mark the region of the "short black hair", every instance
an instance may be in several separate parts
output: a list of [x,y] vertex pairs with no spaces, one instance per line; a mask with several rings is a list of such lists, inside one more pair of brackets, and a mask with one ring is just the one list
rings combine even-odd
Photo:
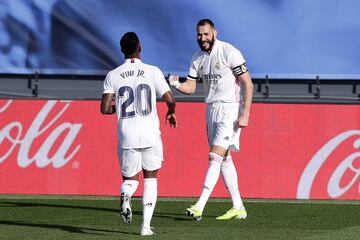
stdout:
[[207,24],[208,24],[213,28],[215,28],[215,26],[213,22],[209,19],[202,19],[197,23],[197,27],[199,26],[203,26]]
[[124,34],[121,39],[120,42],[121,51],[126,55],[130,55],[135,53],[139,44],[139,39],[135,32],[128,32]]

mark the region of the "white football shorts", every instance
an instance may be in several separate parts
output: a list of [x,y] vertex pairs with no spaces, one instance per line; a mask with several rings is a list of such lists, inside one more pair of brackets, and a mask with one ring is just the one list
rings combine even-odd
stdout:
[[216,145],[220,146],[231,151],[235,151],[236,152],[240,150],[240,136],[241,128],[234,128],[239,115],[241,105],[238,103],[226,103],[214,102],[216,103],[207,104],[206,111],[207,130],[208,140],[209,147]]
[[120,144],[118,144],[118,156],[120,163],[121,170],[122,176],[129,177],[134,176],[144,169],[149,171],[153,171],[161,168],[163,159],[163,147],[162,142],[160,134],[158,140],[154,146],[146,148],[137,148],[125,149],[120,147]]

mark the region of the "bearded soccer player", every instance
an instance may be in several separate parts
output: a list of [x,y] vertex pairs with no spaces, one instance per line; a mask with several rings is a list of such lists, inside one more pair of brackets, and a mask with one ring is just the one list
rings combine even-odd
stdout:
[[209,19],[201,19],[196,26],[197,34],[197,39],[200,49],[193,55],[188,75],[186,81],[181,83],[179,81],[179,76],[169,76],[170,85],[174,87],[181,92],[189,95],[194,93],[196,88],[196,82],[202,78],[205,92],[206,112],[206,119],[209,149],[209,165],[204,182],[202,192],[197,202],[185,210],[187,214],[196,220],[201,220],[204,208],[215,186],[221,172],[225,183],[232,200],[232,208],[224,214],[215,219],[226,220],[234,218],[239,219],[244,219],[248,216],[242,201],[238,187],[237,171],[232,160],[231,151],[239,151],[239,141],[241,129],[246,127],[249,121],[253,92],[253,84],[244,59],[240,51],[233,46],[217,39],[217,32],[213,22]]
[[[138,187],[139,181],[139,175],[142,170],[144,175],[143,212],[143,219],[140,231],[140,235],[153,235],[154,233],[150,225],[157,199],[157,172],[161,168],[163,159],[163,147],[159,128],[160,128],[156,105],[156,95],[161,96],[167,104],[168,110],[166,116],[166,120],[170,125],[170,127],[176,128],[177,124],[175,113],[175,101],[168,85],[160,69],[154,66],[143,63],[140,57],[141,47],[140,42],[135,32],[128,32],[122,36],[120,43],[121,49],[125,57],[125,62],[120,66],[108,73],[104,82],[104,88],[101,103],[101,113],[106,114],[117,114],[118,124],[118,153],[123,181],[121,188],[120,214],[122,219],[125,223],[132,223],[131,197]],[[111,102],[115,96],[115,106]]]

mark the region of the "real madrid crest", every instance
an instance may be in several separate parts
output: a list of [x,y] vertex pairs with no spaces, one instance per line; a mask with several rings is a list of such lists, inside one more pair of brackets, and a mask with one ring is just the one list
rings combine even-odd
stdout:
[[220,68],[220,63],[217,59],[215,65],[216,66],[214,66],[216,70],[219,70]]
[[245,63],[241,65],[241,72],[244,73],[248,71],[246,64]]

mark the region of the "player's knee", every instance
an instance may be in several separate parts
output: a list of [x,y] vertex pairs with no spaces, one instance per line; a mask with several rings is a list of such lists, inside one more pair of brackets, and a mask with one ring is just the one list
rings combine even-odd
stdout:
[[210,151],[211,153],[215,153],[223,157],[223,156],[227,155],[228,149],[225,144],[220,144],[220,143],[215,145],[215,144],[211,146]]
[[143,171],[144,177],[145,178],[157,178],[157,174],[158,170],[150,171],[144,169]]
[[212,152],[210,152],[209,155],[209,161],[214,161],[220,163],[223,161],[223,156],[220,155],[216,153]]

